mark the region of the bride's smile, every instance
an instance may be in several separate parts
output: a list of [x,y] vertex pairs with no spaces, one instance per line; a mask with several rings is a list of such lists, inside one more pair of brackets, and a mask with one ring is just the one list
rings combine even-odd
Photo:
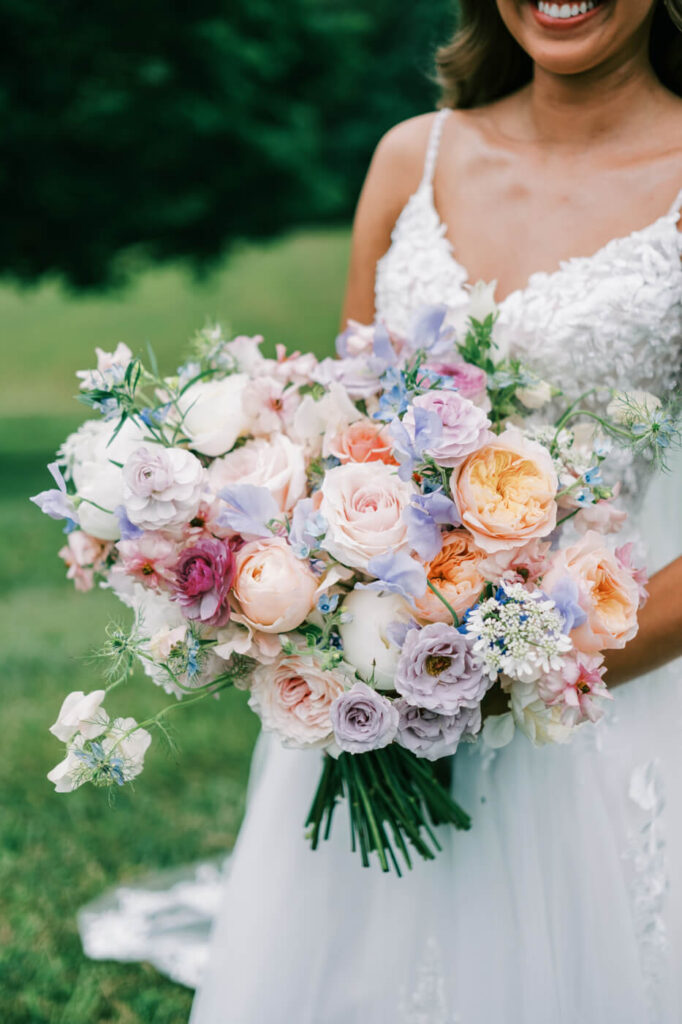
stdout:
[[615,0],[584,0],[578,3],[564,3],[548,2],[548,0],[528,0],[539,24],[552,29],[561,31],[572,30],[601,15],[604,9],[612,5]]

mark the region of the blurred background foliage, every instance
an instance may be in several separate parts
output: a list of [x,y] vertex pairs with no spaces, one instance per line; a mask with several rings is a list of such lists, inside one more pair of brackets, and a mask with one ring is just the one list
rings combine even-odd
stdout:
[[122,0],[101,3],[73,0],[0,0],[0,202],[4,213],[0,243],[0,273],[27,283],[56,272],[76,288],[106,285],[130,271],[130,250],[158,262],[182,258],[200,267],[220,256],[235,240],[268,237],[294,226],[348,221],[371,153],[380,135],[395,122],[433,107],[437,93],[432,79],[433,49],[453,28],[453,0],[398,4],[391,0],[195,0]]
[[[389,125],[434,106],[436,91],[429,79],[434,45],[451,31],[451,0],[426,0],[409,6],[381,0],[119,0],[0,0],[0,199],[3,215],[0,249],[2,360],[0,419],[0,644],[4,739],[0,759],[0,1023],[17,1024],[184,1024],[192,995],[144,964],[95,963],[84,959],[77,931],[76,910],[114,884],[230,850],[238,830],[257,721],[240,693],[228,694],[210,714],[202,707],[184,717],[176,756],[155,740],[139,783],[109,806],[105,792],[84,788],[68,797],[56,796],[44,775],[61,756],[61,746],[47,731],[66,692],[98,688],[101,674],[93,655],[109,617],[126,614],[107,592],[75,593],[60,559],[61,527],[28,503],[28,496],[51,485],[45,466],[64,437],[85,417],[77,402],[74,370],[92,365],[95,344],[109,351],[121,340],[141,355],[150,341],[164,370],[172,373],[195,330],[213,318],[235,333],[264,333],[268,343],[328,354],[338,325],[347,261],[350,216],[373,146]],[[112,699],[111,712],[143,719],[164,701],[148,680],[136,678]]]

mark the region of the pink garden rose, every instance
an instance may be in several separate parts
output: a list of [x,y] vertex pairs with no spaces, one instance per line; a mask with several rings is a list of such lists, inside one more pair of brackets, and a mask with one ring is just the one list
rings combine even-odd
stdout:
[[245,621],[255,629],[267,633],[279,633],[295,629],[304,621],[314,606],[318,582],[309,567],[307,562],[296,557],[286,540],[279,537],[248,542],[238,552],[235,559],[235,572],[234,593]]
[[386,464],[398,465],[393,455],[393,442],[386,426],[375,422],[366,417],[342,428],[326,442],[325,451],[339,459],[344,464],[349,462],[362,463],[381,461]]
[[568,577],[576,583],[578,588],[578,602],[588,619],[570,633],[576,649],[587,653],[597,653],[602,650],[622,648],[638,632],[637,614],[640,598],[638,585],[629,569],[624,566],[617,556],[604,547],[603,539],[591,530],[577,543],[555,553],[550,570],[543,579],[543,589],[549,594],[559,581]]
[[289,511],[306,492],[306,462],[302,446],[296,444],[283,434],[276,433],[270,439],[260,438],[249,440],[242,446],[213,462],[208,470],[209,486],[214,494],[218,494],[220,490],[235,483],[266,487],[272,495],[281,511]]
[[[440,466],[454,467],[460,464],[467,456],[481,448],[488,440],[490,423],[485,412],[457,391],[431,390],[417,397],[413,402],[413,406],[436,414],[442,423],[442,435],[427,451]],[[404,416],[403,423],[409,434],[414,435],[414,414],[411,407]]]
[[578,532],[584,534],[589,530],[593,530],[603,535],[618,532],[622,527],[627,517],[627,513],[623,510],[616,507],[611,501],[601,500],[596,503],[581,507],[575,518],[575,527]]
[[342,564],[359,569],[366,569],[369,561],[375,556],[386,552],[403,550],[408,547],[407,526],[402,515],[416,490],[412,484],[400,480],[394,469],[381,462],[350,463],[330,469],[326,474],[320,490],[322,497],[319,510],[327,524],[327,530],[321,546]]
[[511,582],[536,582],[549,569],[551,546],[550,542],[536,539],[518,548],[498,551],[485,557],[479,565],[479,571],[484,575],[486,579],[496,583],[505,580]]
[[121,564],[126,573],[147,587],[155,589],[172,583],[178,552],[177,545],[161,532],[148,531],[138,538],[119,541],[117,546],[121,559]]
[[102,541],[81,530],[75,530],[67,535],[67,544],[59,550],[59,555],[67,565],[67,579],[73,580],[76,590],[83,592],[90,590],[94,585],[94,577],[96,572],[100,572],[104,569],[107,558],[113,547],[111,543]]
[[528,439],[516,428],[508,427],[502,434],[468,457],[453,476],[451,482],[452,494],[464,525],[472,534],[477,545],[489,553],[517,548],[534,539],[547,536],[555,528],[557,513],[556,495],[558,486],[557,476],[549,452],[541,445]]
[[175,568],[174,593],[186,617],[213,626],[222,626],[228,621],[230,613],[228,596],[235,572],[234,557],[228,541],[206,538],[183,550]]
[[275,664],[259,666],[253,675],[249,705],[260,717],[265,730],[275,732],[286,746],[301,748],[327,746],[334,738],[330,712],[333,702],[352,684],[352,680],[339,670],[324,671],[310,658],[295,656],[281,657]]

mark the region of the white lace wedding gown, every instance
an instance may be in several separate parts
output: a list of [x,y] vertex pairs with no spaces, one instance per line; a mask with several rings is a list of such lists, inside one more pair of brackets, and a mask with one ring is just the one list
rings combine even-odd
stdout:
[[[682,1020],[682,681],[679,664],[618,689],[607,722],[580,732],[569,746],[534,749],[522,735],[496,755],[483,756],[477,747],[462,748],[454,760],[454,793],[475,819],[471,833],[442,832],[443,852],[434,863],[420,863],[402,879],[365,869],[349,851],[346,824],[341,815],[331,840],[311,853],[301,829],[320,767],[314,754],[287,750],[263,737],[257,749],[247,813],[229,870],[190,1024],[679,1024]],[[538,273],[501,303],[501,317],[516,351],[544,377],[559,383],[569,400],[598,382],[665,392],[677,384],[682,350],[682,233],[677,228],[682,192],[671,210],[646,228],[610,242],[591,257],[567,260],[554,273]],[[457,261],[435,209],[431,182],[445,110],[435,120],[423,180],[398,219],[390,248],[377,268],[377,314],[400,332],[420,304],[464,301],[467,272]],[[654,568],[682,552],[678,478],[673,474],[655,481],[646,503],[647,466],[634,464],[626,469],[628,505],[650,544]],[[196,947],[182,941],[170,950],[178,976],[191,980]],[[106,923],[93,914],[85,922],[92,952],[106,955]],[[113,913],[120,945],[140,900],[128,893],[129,906]],[[210,879],[196,889],[208,904],[218,882]]]

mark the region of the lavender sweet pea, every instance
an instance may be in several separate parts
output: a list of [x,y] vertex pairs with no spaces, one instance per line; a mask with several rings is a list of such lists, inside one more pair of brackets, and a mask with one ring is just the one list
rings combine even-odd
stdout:
[[404,698],[394,704],[400,715],[397,738],[398,743],[418,756],[432,761],[454,754],[463,737],[473,737],[480,731],[482,723],[480,705],[470,708],[464,707],[456,715],[443,715],[433,711],[411,705]]
[[408,631],[395,675],[395,689],[410,704],[445,715],[455,715],[463,708],[473,708],[479,705],[490,684],[481,661],[473,652],[471,640],[451,626],[439,622]]
[[337,744],[344,751],[355,754],[383,748],[392,742],[396,735],[399,721],[399,713],[394,704],[362,682],[356,682],[353,687],[336,698],[331,708],[331,720]]

